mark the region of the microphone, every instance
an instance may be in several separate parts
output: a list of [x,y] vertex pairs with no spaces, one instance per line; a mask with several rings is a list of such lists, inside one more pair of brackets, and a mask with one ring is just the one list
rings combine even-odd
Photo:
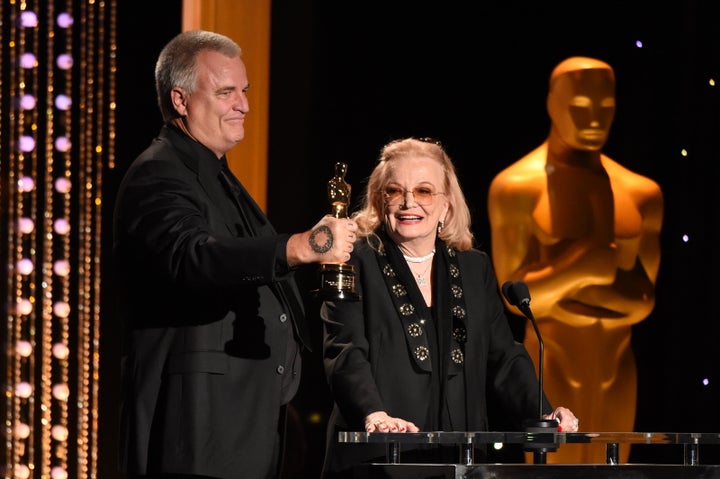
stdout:
[[538,408],[539,414],[538,418],[542,420],[543,413],[542,409],[544,370],[543,362],[544,354],[544,344],[540,332],[533,314],[530,308],[530,295],[528,285],[523,281],[507,281],[502,286],[502,291],[504,296],[511,305],[515,306],[531,321],[539,342],[539,358],[538,377],[539,385]]
[[[544,343],[535,318],[530,307],[530,296],[529,289],[526,283],[522,281],[507,281],[502,286],[502,292],[504,296],[510,304],[518,308],[532,324],[538,340],[539,344],[538,387],[538,420],[525,422],[529,432],[543,432],[557,428],[557,421],[543,420],[543,392],[544,370]],[[536,465],[537,464],[546,462],[545,456],[546,452],[555,450],[554,444],[536,444],[527,446],[525,450],[533,451]]]
[[503,284],[502,288],[503,294],[511,305],[518,307],[526,316],[533,316],[529,306],[530,302],[530,295],[528,287],[526,283],[522,281],[508,281]]

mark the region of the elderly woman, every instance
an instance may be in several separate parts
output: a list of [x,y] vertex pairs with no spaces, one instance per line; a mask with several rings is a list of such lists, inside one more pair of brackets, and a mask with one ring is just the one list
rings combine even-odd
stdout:
[[[426,138],[406,138],[386,144],[370,177],[361,209],[352,216],[358,227],[358,237],[350,262],[355,269],[356,285],[362,301],[324,301],[321,310],[324,328],[323,361],[335,404],[328,426],[327,447],[322,477],[349,477],[353,467],[364,462],[385,461],[384,444],[338,444],[338,431],[396,432],[441,431],[480,431],[488,429],[487,394],[494,394],[517,425],[526,419],[538,419],[538,384],[534,366],[524,346],[514,340],[489,255],[475,248],[470,225],[471,217],[452,162],[439,142]],[[427,445],[414,451],[403,450],[403,462],[457,462],[457,451]],[[577,431],[577,421],[571,411],[562,407],[555,409],[543,398],[544,419],[556,419],[563,431]]]

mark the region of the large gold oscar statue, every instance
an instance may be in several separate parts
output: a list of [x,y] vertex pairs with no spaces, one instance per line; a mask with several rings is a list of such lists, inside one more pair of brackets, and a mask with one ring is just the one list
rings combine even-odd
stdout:
[[[570,407],[579,419],[581,431],[629,432],[634,430],[637,392],[636,364],[631,345],[631,327],[648,316],[655,305],[654,289],[660,261],[659,237],[663,215],[663,195],[655,181],[628,170],[600,151],[606,142],[615,111],[615,78],[613,69],[604,61],[583,57],[571,57],[558,64],[551,74],[547,108],[551,121],[549,136],[541,145],[499,173],[491,183],[488,199],[493,261],[500,284],[509,280],[524,280],[531,291],[533,311],[545,344],[544,386],[550,402]],[[605,463],[605,445],[564,444],[546,458],[548,463]],[[524,342],[537,365],[538,345],[536,336],[528,323]],[[629,447],[620,450],[620,462],[628,462]]]

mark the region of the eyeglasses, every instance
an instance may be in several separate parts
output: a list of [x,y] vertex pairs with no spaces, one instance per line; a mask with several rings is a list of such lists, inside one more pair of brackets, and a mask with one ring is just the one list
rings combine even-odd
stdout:
[[416,187],[411,190],[407,190],[403,188],[395,186],[389,186],[385,188],[384,196],[386,204],[393,205],[404,202],[408,193],[412,193],[414,199],[417,204],[423,206],[431,204],[435,196],[446,194],[443,192],[435,192],[431,187]]

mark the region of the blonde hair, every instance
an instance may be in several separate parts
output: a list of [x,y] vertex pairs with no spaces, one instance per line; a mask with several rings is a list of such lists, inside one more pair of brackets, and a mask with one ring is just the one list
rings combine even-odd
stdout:
[[383,224],[385,205],[384,193],[391,172],[399,159],[410,157],[422,157],[430,159],[440,164],[444,173],[443,186],[449,206],[442,228],[438,236],[448,245],[459,250],[466,250],[474,247],[474,239],[470,228],[471,222],[471,215],[459,182],[454,165],[440,143],[428,138],[411,138],[393,140],[382,148],[378,163],[370,175],[362,200],[363,206],[352,215],[358,226],[358,235],[366,238],[373,237]]

